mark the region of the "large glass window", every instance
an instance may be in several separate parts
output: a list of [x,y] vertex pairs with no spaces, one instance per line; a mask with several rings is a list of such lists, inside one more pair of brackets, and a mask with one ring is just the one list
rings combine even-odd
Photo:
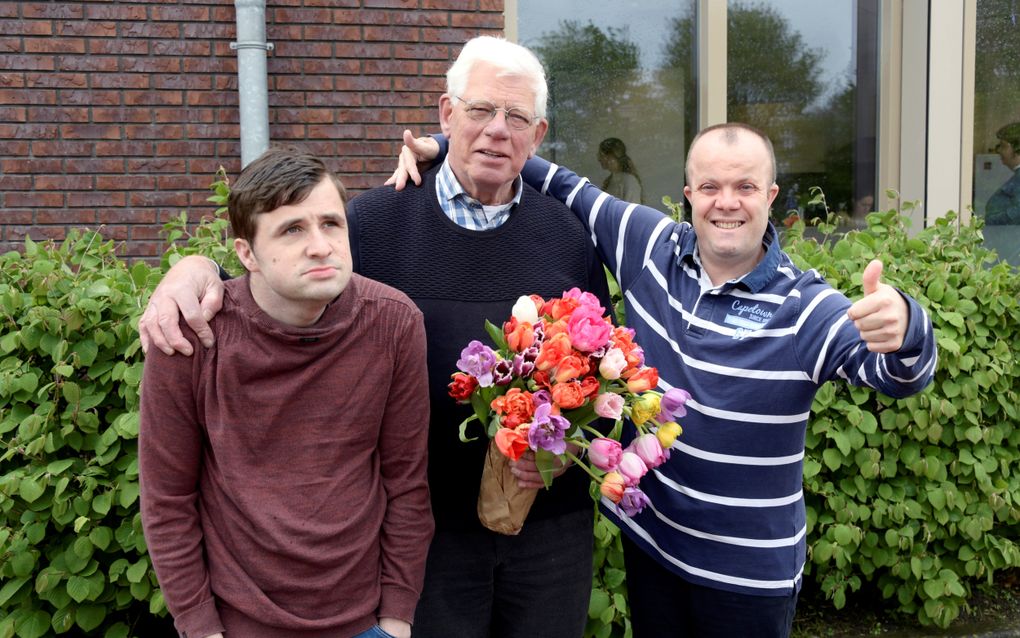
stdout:
[[1020,42],[1020,4],[1015,0],[978,0],[976,14],[975,96],[974,107],[974,185],[973,202],[975,214],[985,217],[985,242],[1013,264],[1020,266],[1020,154]]
[[695,110],[694,0],[651,2],[644,0],[563,0],[552,3],[541,0],[518,0],[518,41],[536,52],[548,71],[550,128],[540,154],[571,169],[626,200],[663,208],[662,196],[682,201],[685,148],[696,131]]
[[810,186],[822,187],[830,210],[841,214],[845,226],[863,225],[864,216],[875,208],[876,184],[875,144],[877,105],[877,0],[771,0],[728,3],[727,89],[728,120],[750,123],[766,132],[773,141],[777,157],[780,194],[773,208],[775,217],[782,218],[792,209],[809,219],[820,214],[819,207],[808,207]]

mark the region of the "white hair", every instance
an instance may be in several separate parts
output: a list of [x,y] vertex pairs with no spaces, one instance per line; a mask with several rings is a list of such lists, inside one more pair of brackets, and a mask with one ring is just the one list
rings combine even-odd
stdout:
[[524,78],[530,84],[535,96],[534,113],[539,117],[545,117],[546,112],[548,89],[544,70],[538,58],[529,49],[499,37],[489,36],[480,36],[467,41],[457,59],[447,72],[447,94],[460,97],[466,88],[470,73],[476,62],[486,62],[500,69],[499,76],[512,76]]

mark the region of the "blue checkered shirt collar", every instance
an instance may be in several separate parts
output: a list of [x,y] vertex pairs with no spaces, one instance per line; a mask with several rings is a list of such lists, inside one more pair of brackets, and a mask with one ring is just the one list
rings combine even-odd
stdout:
[[505,205],[493,206],[484,206],[477,200],[468,195],[457,179],[446,157],[437,174],[436,189],[440,207],[453,222],[466,229],[483,231],[498,228],[508,219],[514,206],[520,203],[523,191],[523,181],[519,175],[514,182],[514,199]]

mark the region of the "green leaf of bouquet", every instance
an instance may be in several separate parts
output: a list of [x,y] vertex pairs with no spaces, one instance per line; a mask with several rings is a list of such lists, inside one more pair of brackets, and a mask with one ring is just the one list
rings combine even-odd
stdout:
[[488,320],[486,320],[485,325],[486,330],[498,350],[506,350],[508,347],[502,328],[497,326]]
[[548,451],[549,450],[540,449],[535,452],[535,461],[546,488],[550,487],[553,480],[553,472],[559,467],[561,462],[565,462],[565,459]]
[[473,392],[470,396],[471,405],[474,411],[474,417],[483,423],[483,424],[487,422],[489,413],[489,403],[482,397],[480,392]]

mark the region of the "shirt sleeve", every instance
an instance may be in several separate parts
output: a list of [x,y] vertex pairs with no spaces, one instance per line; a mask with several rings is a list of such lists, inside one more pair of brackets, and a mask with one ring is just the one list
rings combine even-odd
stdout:
[[[168,608],[174,617],[176,627],[187,638],[202,637],[224,631],[211,590],[198,509],[199,480],[202,466],[203,439],[197,415],[194,383],[197,379],[201,356],[168,356],[153,347],[148,354],[145,363],[140,404],[139,457],[140,492],[142,520],[148,551]],[[203,350],[194,343],[196,354]]]
[[414,612],[423,584],[427,551],[434,529],[427,479],[427,456],[429,417],[430,413],[426,363],[426,342],[422,315],[417,310],[409,314],[401,333],[396,335],[397,353],[390,391],[385,396],[386,406],[381,427],[380,442],[381,475],[387,501],[381,532],[381,597],[378,615],[413,622]]

